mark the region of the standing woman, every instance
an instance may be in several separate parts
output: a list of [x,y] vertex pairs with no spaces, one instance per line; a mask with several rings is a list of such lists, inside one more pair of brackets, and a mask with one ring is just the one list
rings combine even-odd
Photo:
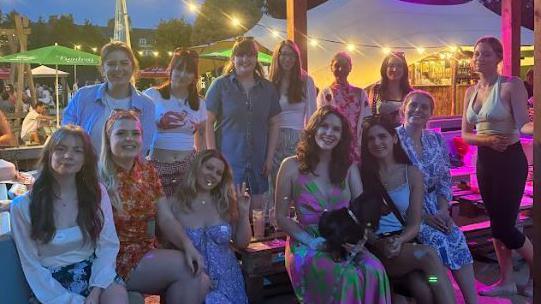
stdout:
[[88,86],[79,89],[64,111],[62,125],[71,124],[80,125],[90,136],[96,152],[101,151],[102,137],[102,131],[106,120],[113,110],[120,109],[126,110],[130,109],[140,111],[140,117],[145,133],[143,139],[143,147],[141,151],[141,156],[146,156],[150,148],[156,128],[154,120],[154,106],[149,98],[138,91],[130,82],[137,73],[138,66],[132,51],[125,43],[118,41],[112,41],[101,48],[101,71],[106,81],[105,83]]
[[115,271],[115,262],[119,247],[119,240],[115,231],[110,201],[106,190],[98,181],[96,166],[96,156],[91,145],[89,136],[79,127],[68,125],[57,130],[46,143],[40,162],[40,173],[31,191],[15,199],[11,207],[13,235],[26,279],[36,299],[43,304],[69,303],[92,304],[105,303],[128,303],[127,293]]
[[142,145],[143,130],[136,112],[121,110],[112,113],[106,121],[103,133],[103,143],[99,165],[100,175],[105,184],[113,205],[114,219],[120,241],[120,249],[117,259],[117,270],[124,280],[129,291],[136,291],[147,294],[162,294],[168,303],[201,303],[206,293],[205,276],[192,272],[185,261],[186,254],[177,250],[159,249],[154,248],[154,236],[147,232],[147,228],[157,216],[160,227],[178,231],[182,228],[170,222],[160,221],[172,217],[171,209],[161,200],[157,200],[163,195],[159,178],[153,166],[143,161],[140,156]]
[[512,250],[516,250],[530,266],[530,277],[527,284],[518,290],[524,295],[532,296],[533,247],[531,241],[515,227],[528,170],[528,164],[520,142],[520,133],[528,123],[527,93],[523,83],[519,78],[503,76],[498,73],[498,64],[503,60],[503,48],[500,41],[494,37],[482,37],[475,43],[472,61],[473,67],[480,77],[478,84],[469,88],[465,95],[462,125],[462,136],[467,143],[479,146],[478,150],[477,173],[479,189],[490,219],[494,245],[500,269],[501,280],[486,290],[482,291],[481,295],[494,296],[517,293],[517,287],[512,277]]
[[409,82],[408,70],[408,66],[403,52],[393,52],[384,58],[380,70],[381,79],[380,82],[371,87],[368,94],[371,107],[372,114],[379,114],[386,117],[390,121],[397,125],[401,124],[402,117],[400,115],[400,111],[404,98],[412,89]]
[[301,133],[316,108],[316,91],[313,79],[302,68],[302,63],[298,46],[292,40],[284,40],[274,49],[269,77],[276,87],[280,95],[280,106],[282,111],[279,115],[279,135],[276,149],[273,161],[273,168],[271,178],[272,183],[271,188],[275,187],[276,174],[283,159],[295,154],[295,149],[300,138]]
[[423,173],[425,189],[424,198],[424,214],[423,223],[420,228],[419,239],[422,243],[433,247],[444,263],[451,271],[462,292],[465,302],[469,304],[478,302],[475,287],[475,281],[473,267],[473,260],[464,235],[451,218],[449,214],[449,202],[452,198],[450,167],[447,148],[440,134],[433,131],[425,129],[426,124],[432,115],[435,103],[433,97],[427,91],[413,90],[404,99],[404,114],[405,120],[403,125],[397,128],[397,132],[403,147],[413,164]]
[[[351,199],[362,193],[362,184],[357,166],[353,162],[353,137],[347,120],[341,112],[332,106],[323,106],[317,110],[308,122],[297,148],[297,155],[284,159],[278,173],[275,199],[277,222],[281,229],[289,235],[286,244],[286,268],[298,300],[302,303],[370,303],[377,304],[390,303],[390,287],[384,268],[380,261],[365,249],[359,255],[359,263],[349,263],[336,262],[325,248],[325,239],[321,237],[318,224],[323,212],[340,209],[348,206]],[[297,221],[289,217],[289,206],[292,201],[295,206]]]
[[160,177],[164,191],[167,197],[172,196],[176,189],[176,185],[180,185],[195,155],[196,151],[200,151],[204,146],[204,132],[207,115],[205,106],[198,93],[197,84],[199,78],[198,67],[198,54],[190,50],[176,49],[173,55],[169,67],[169,79],[159,87],[150,88],[144,92],[153,100],[155,107],[155,122],[157,126],[157,131],[154,138],[150,157]]
[[224,74],[213,81],[207,92],[206,99],[208,117],[206,131],[207,148],[220,150],[232,166],[234,183],[239,184],[246,182],[252,195],[252,209],[263,209],[263,195],[268,189],[268,176],[271,172],[273,159],[279,130],[278,126],[280,109],[278,94],[273,84],[264,78],[264,73],[261,65],[257,60],[258,48],[254,40],[248,37],[242,37],[234,44],[230,61],[224,69]]

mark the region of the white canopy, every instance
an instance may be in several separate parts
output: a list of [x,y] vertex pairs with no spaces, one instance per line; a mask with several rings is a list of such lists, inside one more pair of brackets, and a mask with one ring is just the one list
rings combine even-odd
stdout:
[[[364,86],[379,80],[380,67],[383,57],[382,47],[404,50],[409,63],[419,60],[428,53],[441,50],[452,45],[471,45],[481,36],[490,35],[501,38],[501,17],[493,13],[477,1],[471,1],[465,4],[448,6],[442,5],[423,5],[394,0],[330,0],[308,12],[308,37],[355,43],[359,45],[355,51],[351,52],[353,63],[353,68],[349,81],[354,84]],[[308,46],[308,69],[319,87],[325,86],[331,83],[333,79],[330,69],[330,59],[336,52],[345,50],[346,46],[342,44],[320,41],[318,47]],[[286,21],[273,18],[266,15],[258,22],[263,26],[255,26],[244,35],[252,36],[265,46],[272,49],[286,34]],[[522,27],[521,44],[533,44],[533,31]],[[271,28],[281,33],[282,38],[278,38],[272,35],[268,28]],[[425,47],[426,54],[419,54],[415,47]],[[412,49],[402,49],[406,47],[413,47]]]
[[41,66],[35,68],[31,70],[32,74],[32,76],[37,77],[55,77],[56,73],[58,73],[58,77],[66,77],[70,74],[68,73],[60,70],[56,70],[43,65],[39,65]]

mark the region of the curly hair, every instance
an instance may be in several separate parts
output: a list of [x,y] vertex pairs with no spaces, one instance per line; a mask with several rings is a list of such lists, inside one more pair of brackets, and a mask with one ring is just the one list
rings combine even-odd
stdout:
[[211,191],[211,195],[217,204],[218,213],[223,217],[228,218],[232,221],[238,220],[237,198],[234,190],[232,172],[231,168],[227,161],[220,151],[212,150],[205,150],[197,154],[191,165],[186,177],[182,184],[178,187],[175,195],[178,205],[173,207],[178,208],[183,211],[188,212],[192,210],[192,203],[198,192],[197,178],[201,171],[203,166],[209,159],[214,158],[218,159],[224,163],[224,169],[221,180]]
[[104,223],[104,217],[100,206],[102,197],[97,175],[96,158],[89,135],[79,126],[67,125],[55,131],[47,141],[43,149],[39,163],[40,172],[30,193],[30,204],[29,208],[31,223],[31,238],[45,244],[50,242],[56,233],[53,202],[58,198],[62,186],[57,182],[51,165],[52,155],[57,147],[63,140],[69,136],[81,139],[83,146],[84,160],[80,171],[75,176],[78,201],[78,212],[76,221],[82,232],[84,242],[90,242],[95,246]]
[[319,155],[320,149],[315,140],[316,132],[328,115],[334,115],[338,117],[342,124],[342,131],[340,141],[334,149],[333,148],[329,171],[329,176],[331,183],[338,186],[342,186],[347,174],[349,168],[353,162],[354,157],[353,150],[353,137],[350,124],[345,116],[336,108],[329,105],[325,105],[317,110],[311,117],[302,134],[296,149],[296,155],[299,162],[299,171],[304,174],[310,173],[315,175],[315,169],[320,160]]

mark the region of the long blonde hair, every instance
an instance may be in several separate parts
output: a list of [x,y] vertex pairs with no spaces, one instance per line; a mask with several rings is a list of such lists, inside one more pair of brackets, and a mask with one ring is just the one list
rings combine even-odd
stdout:
[[192,203],[198,193],[197,178],[202,168],[203,164],[211,158],[215,158],[221,160],[224,164],[224,169],[220,183],[211,190],[212,199],[217,203],[217,210],[221,217],[234,221],[238,219],[237,203],[233,183],[232,172],[230,166],[223,155],[218,150],[206,150],[201,152],[197,155],[192,163],[184,181],[178,188],[175,194],[178,208],[184,212],[190,212],[192,209]]
[[130,110],[115,110],[117,111],[111,113],[111,114],[105,123],[102,134],[102,145],[99,162],[99,175],[102,182],[105,186],[109,195],[112,206],[118,210],[123,210],[122,202],[118,193],[117,166],[113,159],[110,137],[113,128],[116,122],[123,119],[136,121],[141,133],[143,132],[140,121],[137,114]]

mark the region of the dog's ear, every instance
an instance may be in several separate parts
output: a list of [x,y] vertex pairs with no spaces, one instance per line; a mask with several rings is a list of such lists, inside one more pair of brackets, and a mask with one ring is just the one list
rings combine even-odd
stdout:
[[371,227],[372,229],[376,229],[378,224],[381,213],[381,209],[382,203],[381,195],[379,195],[374,191],[366,191],[350,202],[350,208],[357,218],[367,226]]

